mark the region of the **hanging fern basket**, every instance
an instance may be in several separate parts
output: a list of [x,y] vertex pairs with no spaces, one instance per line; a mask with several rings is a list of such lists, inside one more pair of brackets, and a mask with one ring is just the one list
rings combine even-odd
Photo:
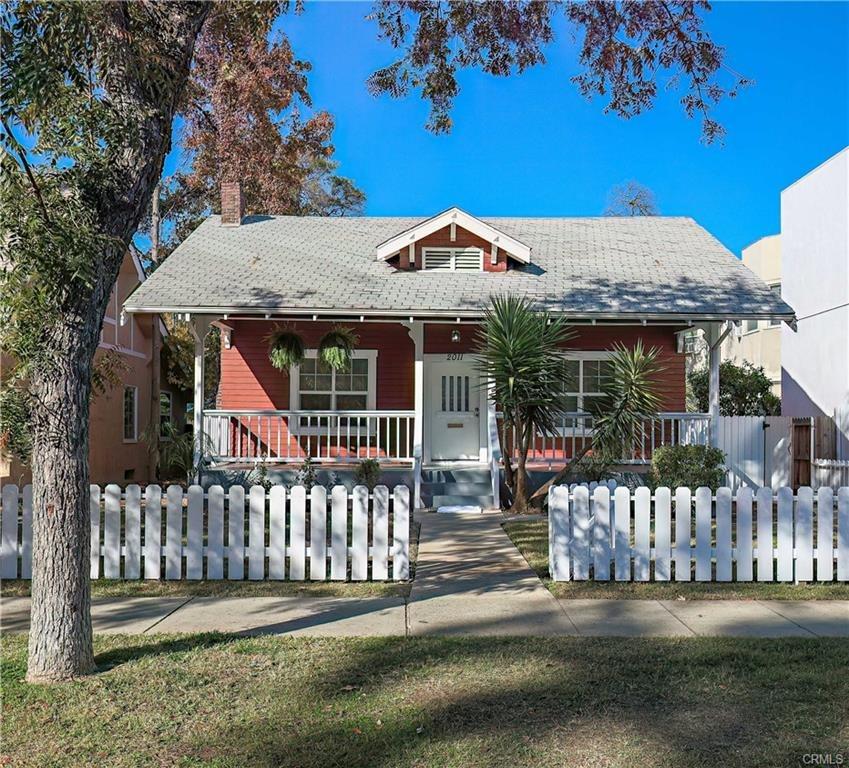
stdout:
[[322,338],[319,345],[319,357],[329,367],[337,371],[345,371],[349,370],[354,350],[359,340],[352,329],[336,325],[332,330],[328,331]]
[[304,342],[300,335],[289,329],[280,328],[274,330],[269,337],[268,355],[272,366],[279,370],[288,372],[291,366],[298,365],[303,361],[305,354]]

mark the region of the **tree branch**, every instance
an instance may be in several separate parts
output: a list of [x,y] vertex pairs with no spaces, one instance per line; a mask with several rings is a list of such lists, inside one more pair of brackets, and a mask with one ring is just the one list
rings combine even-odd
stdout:
[[18,152],[18,159],[26,174],[41,208],[46,222],[51,224],[51,219],[39,186],[36,181],[30,165],[26,158],[26,152],[22,145],[17,141],[7,124],[5,118],[0,118],[4,130],[8,138],[9,142],[15,146]]

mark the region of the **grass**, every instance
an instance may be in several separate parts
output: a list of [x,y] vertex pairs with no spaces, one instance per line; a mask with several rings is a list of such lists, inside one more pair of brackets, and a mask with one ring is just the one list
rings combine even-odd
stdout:
[[709,638],[665,640],[547,638],[543,639],[346,639],[240,638],[224,635],[150,637],[98,636],[95,643],[100,674],[65,685],[39,686],[24,684],[26,637],[5,638],[2,659],[2,764],[37,766],[249,766],[379,768],[398,766],[473,768],[477,766],[710,766],[795,765],[808,753],[844,754],[849,740],[849,647],[845,641],[804,639],[750,640]]
[[[179,597],[183,596],[214,597],[285,597],[292,596],[315,597],[373,597],[408,596],[411,588],[410,582],[315,582],[265,581],[176,581],[140,580],[129,581],[105,579],[91,581],[92,598],[142,597]],[[4,580],[2,587],[2,597],[21,597],[30,595],[30,580]]]
[[849,599],[849,585],[833,583],[792,584],[788,583],[644,582],[554,582],[550,579],[548,559],[548,529],[546,520],[513,520],[505,523],[503,527],[531,567],[540,577],[552,593],[558,598],[659,599],[735,599],[820,600]]

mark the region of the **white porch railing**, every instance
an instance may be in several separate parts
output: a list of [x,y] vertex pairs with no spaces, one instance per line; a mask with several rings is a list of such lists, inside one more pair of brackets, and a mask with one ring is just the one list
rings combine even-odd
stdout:
[[370,458],[385,462],[413,462],[413,443],[414,411],[293,411],[255,410],[207,410],[204,414],[205,449],[217,463],[235,461],[301,463],[307,456],[319,462],[344,462]]
[[[710,415],[700,413],[665,412],[659,414],[655,419],[647,420],[638,431],[634,443],[627,455],[621,457],[621,463],[645,464],[650,462],[654,450],[658,447],[669,444],[708,444],[710,437]],[[528,462],[543,463],[553,466],[580,454],[583,449],[592,446],[593,428],[593,416],[588,413],[565,413],[553,436],[534,433],[528,457]],[[505,451],[515,458],[517,442],[515,429],[510,429],[507,435]],[[503,415],[499,413],[498,418],[500,423]]]

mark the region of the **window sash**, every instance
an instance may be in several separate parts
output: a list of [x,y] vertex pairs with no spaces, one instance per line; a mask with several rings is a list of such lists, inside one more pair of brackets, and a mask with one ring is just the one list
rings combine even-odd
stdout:
[[[576,404],[576,411],[581,412],[586,411],[587,400],[602,396],[600,379],[604,376],[603,368],[593,374],[593,364],[606,364],[609,360],[609,355],[600,355],[596,357],[567,358],[568,363],[574,364],[576,372],[564,385],[566,397],[575,398]],[[588,387],[594,377],[598,381],[595,389]],[[578,385],[567,388],[572,383]]]
[[[351,370],[344,372],[337,372],[331,369],[326,372],[318,373],[319,365],[316,350],[307,350],[305,358],[306,372],[303,365],[294,367],[290,373],[290,382],[293,382],[290,403],[293,410],[335,411],[340,410],[373,410],[376,397],[375,387],[376,375],[376,350],[355,350]],[[302,376],[311,377],[321,376],[330,378],[330,387],[303,387]],[[310,398],[316,396],[328,399],[327,407],[305,407],[302,403],[304,397]],[[338,402],[348,398],[362,398],[365,404],[354,407],[338,408]],[[355,380],[365,384],[365,388],[354,388]],[[366,363],[366,370],[362,372],[362,366],[356,364],[363,361]],[[344,387],[344,378],[349,378],[350,385]],[[340,377],[343,381],[337,384]]]
[[136,442],[138,438],[138,391],[136,386],[124,386],[122,415],[123,421],[123,442]]

